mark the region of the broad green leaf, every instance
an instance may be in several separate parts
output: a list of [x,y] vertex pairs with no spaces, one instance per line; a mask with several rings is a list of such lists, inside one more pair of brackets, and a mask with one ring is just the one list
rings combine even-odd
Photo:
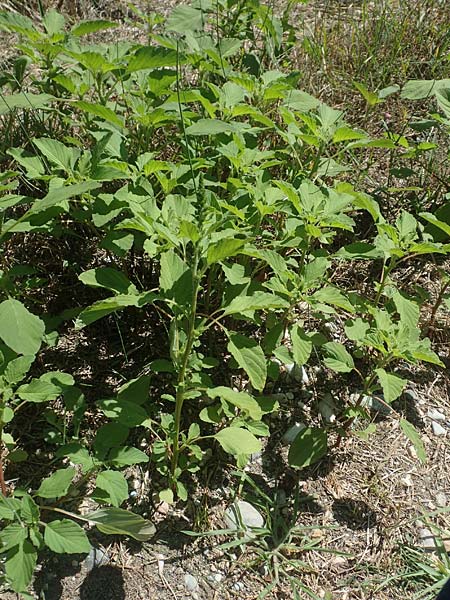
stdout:
[[84,284],[94,287],[101,287],[117,293],[127,295],[127,294],[138,295],[138,290],[137,289],[122,272],[110,267],[101,267],[83,272],[78,277]]
[[214,436],[226,452],[236,456],[244,454],[247,455],[261,451],[261,444],[257,438],[251,433],[248,430],[236,427],[229,427],[220,431]]
[[27,539],[25,541],[15,546],[8,551],[6,555],[5,570],[7,579],[14,591],[19,592],[25,591],[31,581],[35,569],[37,558],[37,553],[33,545]]
[[114,506],[119,507],[128,497],[128,485],[124,476],[119,471],[106,470],[98,474],[96,481],[96,487],[105,493],[99,494],[97,489],[94,492],[94,496],[97,500],[99,499],[108,502]]
[[0,533],[0,542],[1,540],[0,552],[4,552],[22,543],[27,539],[28,535],[28,528],[20,523],[11,523],[11,524],[3,528]]
[[33,355],[37,353],[40,348],[45,332],[45,325],[39,318],[28,311],[22,303],[11,298],[0,303],[0,338],[13,350],[18,354],[29,355]]
[[306,364],[310,356],[312,349],[312,342],[310,338],[306,335],[303,329],[298,326],[300,325],[294,325],[291,329],[290,334],[292,345],[292,350],[295,363],[300,366]]
[[424,444],[421,438],[419,433],[412,423],[405,419],[400,419],[400,425],[404,433],[413,445],[416,451],[418,457],[421,463],[424,464],[427,462],[427,456]]
[[386,402],[390,403],[397,399],[401,394],[403,390],[407,383],[407,381],[398,376],[391,373],[387,373],[384,369],[380,368],[375,370],[382,388],[384,397]]
[[186,129],[187,135],[204,136],[217,135],[223,133],[228,133],[235,132],[237,129],[235,123],[231,123],[227,122],[217,119],[200,119]]
[[420,216],[436,227],[442,230],[448,236],[450,236],[450,225],[447,223],[439,219],[434,215],[430,213],[424,212],[419,214],[421,215]]
[[179,5],[174,8],[167,19],[165,26],[168,31],[172,31],[183,34],[188,31],[202,30],[205,17],[202,11],[187,5]]
[[51,382],[40,379],[33,379],[30,383],[20,386],[17,391],[17,396],[23,400],[36,403],[45,402],[56,399],[61,393],[61,387],[55,385]]
[[0,98],[0,116],[16,109],[41,109],[50,105],[55,98],[51,95],[47,94],[35,94],[28,92],[19,93],[8,95],[2,95]]
[[124,535],[128,535],[139,541],[145,541],[151,538],[154,534],[156,530],[153,524],[139,515],[133,513],[119,508],[103,508],[87,515],[86,518],[88,521],[93,522],[102,533],[116,535],[114,534]]
[[[119,400],[125,400],[139,404],[144,404],[149,398],[149,392],[151,379],[149,375],[141,375],[140,377],[130,380],[121,386],[118,391],[117,396]],[[152,367],[154,369],[153,364]]]
[[346,322],[345,327],[345,332],[348,338],[353,341],[359,342],[363,342],[368,331],[370,327],[368,323],[364,321],[360,318],[356,318],[355,320],[350,320]]
[[61,520],[56,520],[46,524],[44,532],[44,539],[45,543],[53,552],[63,554],[68,554],[89,553],[91,546],[85,532],[80,525],[69,519],[63,519]]
[[40,513],[39,507],[29,494],[25,494],[21,501],[21,505],[20,514],[22,519],[27,523],[36,523],[39,521]]
[[97,431],[94,442],[94,446],[97,451],[101,452],[123,445],[127,438],[130,432],[129,427],[117,422],[112,422],[101,426]]
[[181,56],[178,56],[176,51],[174,50],[156,46],[148,46],[139,49],[129,62],[127,69],[128,72],[132,72],[145,69],[155,69],[163,67],[173,67],[184,62]]
[[416,328],[418,323],[420,313],[420,309],[418,304],[407,298],[397,290],[393,293],[393,300],[397,310],[400,316],[400,322],[412,330]]
[[450,86],[450,79],[444,79],[440,80],[408,80],[401,91],[401,98],[414,100],[426,98],[442,89],[449,88]]
[[128,294],[124,295],[119,295],[103,300],[98,301],[82,311],[78,316],[75,323],[75,328],[80,329],[116,311],[129,306],[141,307],[148,303],[152,303],[157,296],[149,291],[138,295],[132,295]]
[[146,411],[140,406],[132,402],[116,399],[107,399],[96,402],[100,409],[108,418],[115,419],[120,423],[128,427],[135,427],[143,424],[146,420],[148,416]]
[[273,294],[262,292],[257,292],[250,296],[239,296],[233,299],[228,306],[224,308],[224,315],[228,315],[258,310],[268,310],[280,308],[286,308],[290,305],[287,301]]
[[134,447],[121,447],[117,448],[112,448],[108,456],[108,460],[112,465],[116,467],[120,467],[129,466],[137,464],[146,463],[149,461],[149,456],[144,452]]
[[65,200],[80,196],[100,187],[101,187],[101,183],[93,181],[86,181],[79,183],[60,187],[50,190],[47,195],[43,198],[34,202],[28,213],[32,215],[48,209],[59,204]]
[[235,391],[230,388],[223,386],[216,387],[207,389],[207,395],[213,399],[218,397],[232,404],[242,410],[248,413],[249,417],[255,420],[261,419],[263,413],[260,406],[256,400],[249,393]]
[[326,356],[324,359],[324,364],[329,368],[336,372],[343,372],[341,373],[351,372],[354,367],[353,358],[342,344],[335,342],[329,342],[323,345]]
[[8,383],[12,384],[16,384],[20,382],[26,375],[35,359],[35,355],[25,355],[12,360],[8,364],[4,372],[4,376]]
[[118,26],[120,24],[111,21],[103,20],[91,20],[89,21],[83,21],[73,27],[71,31],[71,34],[78,37],[85,35],[91,34],[100,31]]
[[97,462],[89,453],[88,449],[75,442],[61,446],[58,450],[56,454],[59,458],[67,457],[72,463],[81,466],[81,472],[85,474],[91,471],[97,466]]
[[66,495],[75,475],[75,467],[69,467],[69,468],[57,470],[57,471],[42,481],[40,486],[36,493],[37,496],[44,498],[59,498]]
[[327,434],[323,429],[317,428],[306,428],[299,432],[289,449],[288,460],[290,466],[295,468],[302,469],[316,462],[326,455],[327,451]]
[[229,337],[228,349],[238,364],[247,374],[253,387],[261,392],[264,388],[267,376],[267,365],[263,350],[256,341],[250,339],[240,334],[231,334]]
[[61,142],[57,140],[49,138],[34,138],[33,142],[45,157],[54,164],[69,172],[74,168],[76,160],[77,160],[80,154],[80,150],[76,148],[70,148],[66,146]]
[[49,36],[53,36],[54,35],[62,32],[64,28],[65,22],[65,17],[53,8],[46,11],[44,16],[42,20],[45,29]]
[[346,311],[352,313],[354,312],[354,308],[347,298],[344,295],[341,291],[334,287],[328,286],[323,286],[310,297],[317,301],[341,308]]
[[241,250],[247,241],[233,238],[224,238],[209,246],[207,253],[207,263],[210,265],[236,255]]
[[[84,101],[76,101],[72,104],[85,113],[91,114],[100,118],[117,126],[120,128],[124,127],[124,119],[111,109],[101,104],[91,103]],[[100,179],[97,176],[96,179]]]
[[192,273],[187,264],[171,249],[161,255],[160,262],[160,289],[164,292],[165,296],[174,299],[181,307],[191,302],[193,290]]

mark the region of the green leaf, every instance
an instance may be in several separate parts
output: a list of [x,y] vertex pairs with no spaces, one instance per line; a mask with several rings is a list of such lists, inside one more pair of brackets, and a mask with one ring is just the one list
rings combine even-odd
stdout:
[[25,355],[12,360],[8,364],[4,372],[4,376],[8,383],[12,384],[16,384],[20,382],[26,375],[35,359],[35,355]]
[[397,399],[401,394],[403,390],[407,383],[407,381],[400,377],[391,373],[387,373],[384,369],[380,368],[375,370],[382,388],[385,401],[390,403]]
[[344,295],[344,294],[337,289],[331,286],[323,286],[310,297],[317,301],[322,302],[330,305],[339,307],[346,311],[351,313],[355,312],[354,307]]
[[236,255],[242,249],[246,242],[243,240],[232,238],[224,238],[209,246],[207,253],[207,263],[210,265]]
[[37,403],[50,401],[56,399],[61,393],[61,388],[48,381],[40,379],[33,379],[30,383],[20,386],[17,391],[18,397],[24,400]]
[[419,433],[412,423],[405,419],[400,419],[400,425],[404,433],[413,445],[416,451],[418,457],[421,463],[424,464],[427,462],[427,456],[424,444],[421,438]]
[[105,493],[99,495],[98,490],[94,490],[94,496],[97,500],[100,499],[108,502],[114,506],[119,507],[128,497],[128,485],[124,476],[119,471],[106,470],[98,474],[96,481],[96,487]]
[[136,514],[130,512],[119,508],[104,508],[86,515],[86,519],[94,523],[101,532],[107,534],[113,534],[128,535],[139,541],[145,541],[151,538],[156,531],[154,525],[149,521]]
[[112,422],[101,426],[97,431],[94,442],[95,449],[100,452],[104,452],[111,448],[121,446],[127,439],[130,431],[129,427],[117,422]]
[[280,308],[285,308],[289,307],[289,303],[285,300],[276,295],[263,292],[257,292],[250,296],[240,296],[233,299],[224,309],[223,316],[239,313],[244,313],[250,311],[252,312],[256,310],[268,310]]
[[172,31],[183,34],[187,31],[194,31],[202,29],[205,16],[202,11],[187,5],[179,5],[170,14],[165,24],[168,31]]
[[25,494],[21,501],[21,506],[20,513],[22,518],[25,522],[30,524],[39,522],[40,511],[38,506],[29,494]]
[[380,99],[376,93],[370,91],[361,83],[354,81],[353,83],[354,87],[358,90],[367,102],[369,106],[373,106],[383,101]]
[[31,581],[35,569],[37,558],[37,554],[33,545],[27,539],[25,541],[10,549],[6,556],[5,569],[6,577],[12,588],[15,592],[20,592],[25,591]]
[[137,289],[122,272],[110,267],[102,267],[83,272],[77,277],[86,285],[104,288],[117,293],[118,294],[139,294]]
[[290,466],[295,468],[302,469],[316,462],[326,455],[327,451],[327,434],[323,429],[317,428],[306,428],[299,432],[289,449],[288,460]]
[[312,349],[312,342],[310,338],[306,335],[303,329],[298,326],[300,325],[295,325],[291,328],[290,335],[292,343],[292,347],[293,355],[295,363],[299,366],[306,364],[310,356]]
[[73,27],[71,31],[71,34],[78,37],[91,34],[100,31],[118,26],[120,24],[111,21],[103,20],[92,20],[88,21],[83,21]]
[[430,213],[424,212],[419,214],[421,215],[420,216],[426,220],[431,224],[440,229],[448,236],[450,236],[450,225],[447,223],[439,219],[434,215]]
[[45,543],[53,552],[62,554],[63,553],[71,554],[82,553],[89,553],[91,546],[85,532],[80,525],[69,519],[63,519],[61,520],[55,520],[45,525],[44,538]]
[[118,422],[127,427],[135,427],[143,424],[146,420],[148,416],[144,408],[132,402],[116,399],[105,399],[97,402],[97,404],[104,414],[109,418],[117,420]]
[[444,79],[440,80],[411,80],[407,81],[402,90],[401,94],[401,98],[406,99],[411,99],[413,100],[426,98],[442,89],[449,88],[450,86],[450,79]]
[[49,138],[34,138],[33,142],[45,157],[54,164],[60,167],[65,171],[72,171],[80,154],[79,148],[70,148],[66,146],[60,141]]
[[50,105],[55,98],[48,94],[34,94],[29,92],[25,93],[24,92],[8,95],[2,95],[0,98],[0,115],[6,114],[16,109],[28,109],[26,110],[41,109]]
[[418,304],[406,298],[397,290],[393,293],[393,300],[397,310],[400,316],[400,322],[405,325],[412,330],[416,329],[418,322],[420,313],[420,309]]
[[10,299],[3,301],[0,305],[0,338],[13,350],[18,354],[29,355],[33,355],[37,353],[40,348],[45,332],[45,326],[42,320],[28,311],[22,303],[14,299]]
[[142,375],[139,377],[131,380],[122,385],[119,389],[117,395],[118,399],[133,402],[137,404],[142,404],[149,400],[149,392],[151,379],[149,375]]
[[263,350],[256,341],[250,339],[240,334],[231,334],[229,337],[228,349],[238,364],[247,374],[253,387],[261,392],[264,388],[267,376],[267,365]]
[[120,467],[129,466],[142,463],[147,463],[149,460],[149,456],[144,452],[134,447],[125,447],[121,448],[113,448],[110,452],[108,456],[108,460],[113,466]]
[[49,191],[45,197],[39,200],[35,201],[28,214],[35,214],[57,205],[66,200],[80,196],[90,191],[101,187],[101,183],[93,181],[85,181],[80,183],[55,188]]
[[208,136],[213,135],[217,135],[223,133],[228,133],[235,132],[237,129],[236,124],[227,122],[217,119],[200,119],[186,129],[186,133],[189,135]]
[[174,299],[180,306],[184,306],[190,303],[192,299],[193,288],[192,273],[186,263],[172,249],[161,254],[160,263],[160,287],[166,297]]
[[218,397],[246,412],[247,412],[251,419],[257,420],[261,419],[263,413],[260,406],[256,400],[249,393],[235,391],[230,388],[223,386],[216,387],[207,389],[207,395],[213,399]]
[[244,454],[247,455],[261,451],[261,444],[257,438],[251,433],[248,430],[236,427],[229,427],[218,432],[214,436],[225,451],[235,456]]
[[45,498],[57,498],[65,496],[67,493],[75,475],[75,467],[68,467],[70,468],[57,470],[55,473],[44,479],[35,495]]
[[156,294],[149,292],[145,292],[138,295],[120,295],[102,300],[96,302],[82,311],[78,316],[75,323],[75,328],[80,329],[116,311],[130,306],[141,307],[148,303],[152,302],[157,298]]
[[72,104],[81,110],[86,113],[99,117],[104,120],[113,124],[120,128],[124,128],[124,120],[111,109],[101,104],[91,103],[83,101],[76,101]]
[[1,529],[0,535],[0,539],[1,543],[0,552],[4,552],[22,543],[27,539],[28,535],[28,528],[19,523],[13,523]]
[[340,372],[344,373],[352,371],[354,368],[354,364],[352,356],[348,352],[342,344],[335,342],[328,342],[322,346],[327,356],[324,360],[324,364],[329,368],[336,372]]
[[127,69],[128,72],[132,72],[144,69],[155,69],[163,67],[172,67],[185,61],[180,57],[175,50],[154,46],[148,46],[139,49],[129,62]]

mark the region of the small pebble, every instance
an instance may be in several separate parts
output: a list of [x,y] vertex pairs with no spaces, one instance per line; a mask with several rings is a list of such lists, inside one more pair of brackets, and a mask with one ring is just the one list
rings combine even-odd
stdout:
[[437,422],[433,420],[432,425],[433,433],[437,436],[443,436],[447,433],[445,428]]
[[447,505],[447,498],[445,493],[443,492],[438,492],[435,497],[436,502],[437,506],[442,507],[448,506]]
[[431,531],[427,528],[421,528],[418,533],[421,545],[423,548],[429,551],[434,551],[436,547],[435,543],[435,539]]
[[188,592],[195,592],[199,587],[199,585],[197,579],[192,575],[188,573],[187,572],[184,576],[184,581],[185,587]]
[[427,413],[427,416],[435,421],[445,421],[446,419],[445,415],[441,412],[433,408],[430,408]]
[[413,485],[413,483],[412,478],[410,474],[407,474],[401,481],[402,483],[406,488],[414,486]]

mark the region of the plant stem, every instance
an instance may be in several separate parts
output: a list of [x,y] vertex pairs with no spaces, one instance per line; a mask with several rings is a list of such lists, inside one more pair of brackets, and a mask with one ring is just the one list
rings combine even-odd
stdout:
[[178,464],[179,455],[181,450],[180,443],[180,436],[182,412],[185,397],[187,368],[189,359],[195,339],[195,324],[197,308],[197,299],[199,291],[199,286],[200,278],[198,274],[198,252],[196,248],[194,257],[193,274],[193,297],[191,309],[188,322],[188,334],[184,351],[180,370],[178,375],[174,419],[175,427],[172,450],[171,465],[170,475],[172,487],[174,487],[176,482],[176,477],[175,475]]

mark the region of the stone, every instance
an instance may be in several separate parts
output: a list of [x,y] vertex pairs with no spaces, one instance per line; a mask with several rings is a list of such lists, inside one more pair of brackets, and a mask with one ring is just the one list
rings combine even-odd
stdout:
[[435,421],[445,421],[446,417],[443,413],[439,411],[434,408],[430,408],[427,413],[428,417]]
[[197,580],[194,576],[187,572],[184,576],[184,583],[185,587],[188,592],[194,592],[199,589],[199,585]]
[[243,500],[240,500],[228,507],[224,514],[224,518],[227,528],[237,530],[240,528],[240,521],[242,521],[243,526],[246,528],[260,528],[264,526],[264,519],[257,509],[248,502]]
[[447,505],[447,498],[445,493],[443,492],[438,492],[435,497],[436,502],[437,506],[442,507],[448,506]]
[[447,432],[445,428],[439,423],[435,421],[433,421],[432,424],[433,433],[437,436],[445,436]]
[[387,416],[392,412],[392,408],[388,404],[384,402],[384,397],[380,395],[378,396],[364,396],[362,404],[370,410],[385,416]]
[[89,553],[82,563],[85,568],[89,572],[96,568],[103,566],[109,563],[110,559],[107,553],[100,548],[92,547]]
[[435,539],[431,531],[427,528],[420,528],[418,533],[420,544],[426,551],[434,551],[436,548]]
[[408,473],[401,481],[403,485],[407,488],[412,487],[413,485],[413,483],[411,475]]

